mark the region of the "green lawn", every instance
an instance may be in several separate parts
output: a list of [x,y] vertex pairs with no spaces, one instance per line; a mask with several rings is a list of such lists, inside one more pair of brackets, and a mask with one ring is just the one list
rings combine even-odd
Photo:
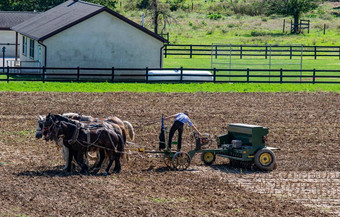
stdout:
[[[213,58],[213,65],[210,57],[204,56],[197,56],[190,58],[187,56],[170,56],[164,59],[164,68],[180,68],[181,66],[184,68],[203,68],[208,70],[213,68],[220,69],[245,69],[249,68],[250,70],[250,75],[280,76],[280,72],[271,71],[253,72],[251,69],[261,69],[274,70],[272,69],[280,70],[281,68],[287,70],[291,69],[294,70],[313,70],[314,68],[317,70],[340,70],[340,61],[336,58],[329,58],[321,57],[315,60],[313,57],[304,57],[301,65],[301,59],[297,58],[292,59],[275,57],[270,60],[269,59],[254,57],[247,57],[242,59],[235,57],[229,58],[228,56],[222,57],[218,57],[218,59]],[[218,71],[216,75],[226,75],[241,76],[230,78],[233,81],[246,81],[246,77],[240,77],[247,75],[246,71],[240,72]],[[302,72],[284,72],[282,76],[313,76],[313,72]],[[316,72],[316,76],[340,76],[340,72]],[[312,77],[298,78],[293,77],[289,78],[284,78],[283,81],[311,81]],[[279,77],[274,78],[251,78],[250,81],[280,81]],[[335,81],[339,82],[340,78],[317,78],[316,81],[324,81],[328,82]],[[229,78],[218,78],[217,81],[230,81]]]
[[280,84],[257,84],[249,83],[251,84],[235,83],[234,84],[228,83],[222,84],[204,83],[182,84],[152,84],[120,83],[68,83],[50,82],[46,83],[36,82],[12,82],[8,83],[4,82],[0,82],[0,91],[17,91],[38,92],[42,91],[57,92],[121,92],[125,91],[130,92],[190,92],[188,93],[197,92],[284,92],[311,91],[311,92],[318,91],[325,91],[340,92],[340,85],[334,84]]

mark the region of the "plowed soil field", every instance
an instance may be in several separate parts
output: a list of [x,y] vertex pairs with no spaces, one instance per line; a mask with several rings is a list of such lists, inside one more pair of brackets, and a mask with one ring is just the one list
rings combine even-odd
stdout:
[[[16,215],[39,216],[340,216],[340,94],[320,92],[313,93],[165,93],[46,93],[0,92],[0,216]],[[230,167],[228,159],[218,158],[212,166],[205,166],[201,161],[199,156],[195,156],[188,170],[184,171],[174,171],[167,169],[161,158],[153,154],[131,154],[128,162],[124,164],[120,174],[113,174],[105,177],[100,175],[83,175],[76,172],[69,173],[62,171],[64,164],[61,153],[54,143],[35,139],[35,132],[38,114],[76,112],[96,117],[117,116],[132,123],[135,127],[136,139],[129,147],[144,147],[149,150],[157,150],[161,114],[169,115],[185,110],[190,110],[192,121],[202,133],[208,133],[213,136],[226,133],[228,123],[243,123],[261,125],[269,128],[268,145],[282,149],[275,152],[278,165],[277,170],[267,173]],[[192,130],[185,125],[182,151],[188,151],[194,143],[191,138]],[[156,125],[149,123],[160,120]],[[171,125],[172,121],[167,121],[167,126]]]

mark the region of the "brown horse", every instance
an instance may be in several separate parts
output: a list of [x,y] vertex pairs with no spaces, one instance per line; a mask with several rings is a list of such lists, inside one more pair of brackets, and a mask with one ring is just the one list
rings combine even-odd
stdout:
[[97,173],[104,159],[105,155],[109,157],[109,162],[107,167],[104,173],[104,176],[108,174],[113,161],[115,161],[115,165],[114,172],[119,173],[121,169],[121,165],[120,160],[123,155],[124,149],[124,143],[121,133],[116,129],[109,129],[105,127],[85,128],[81,127],[80,124],[74,124],[68,121],[61,121],[57,119],[61,117],[50,115],[45,119],[49,121],[54,122],[54,123],[51,129],[51,138],[55,139],[59,138],[63,138],[64,144],[66,146],[70,149],[71,157],[69,160],[69,165],[73,154],[79,165],[81,166],[82,170],[81,172],[88,172],[88,167],[80,160],[79,156],[83,156],[87,151],[99,149],[102,154],[100,155],[99,162],[94,166]]

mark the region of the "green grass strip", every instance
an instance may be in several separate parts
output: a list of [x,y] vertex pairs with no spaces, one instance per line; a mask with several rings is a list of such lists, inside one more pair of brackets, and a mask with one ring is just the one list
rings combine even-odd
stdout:
[[185,92],[189,93],[198,92],[313,92],[317,91],[336,92],[340,92],[340,84],[266,84],[244,83],[236,83],[232,84],[228,83],[223,84],[203,83],[179,84],[156,84],[134,83],[69,83],[49,82],[45,83],[37,82],[12,82],[8,83],[4,82],[0,82],[0,91],[35,92],[168,92]]

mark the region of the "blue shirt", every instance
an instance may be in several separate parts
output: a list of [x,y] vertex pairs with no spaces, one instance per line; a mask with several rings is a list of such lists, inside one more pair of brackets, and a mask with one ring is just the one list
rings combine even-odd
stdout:
[[176,117],[175,121],[179,121],[183,123],[183,124],[187,123],[191,126],[193,126],[193,125],[189,117],[183,113],[178,113],[177,115],[176,113]]

